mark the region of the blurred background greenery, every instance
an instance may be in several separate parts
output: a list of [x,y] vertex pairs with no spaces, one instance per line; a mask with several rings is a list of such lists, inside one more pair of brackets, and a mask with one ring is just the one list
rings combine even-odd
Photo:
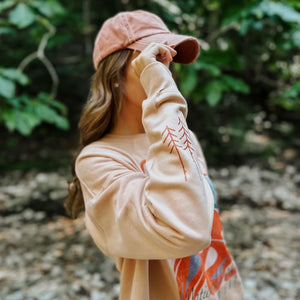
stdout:
[[280,169],[285,160],[295,160],[300,147],[299,123],[300,101],[300,2],[296,0],[273,1],[269,0],[233,0],[229,2],[224,0],[84,0],[80,1],[62,0],[1,0],[0,8],[0,171],[16,169],[27,170],[33,168],[48,170],[70,165],[70,156],[77,147],[77,125],[82,107],[88,95],[90,81],[93,71],[91,58],[94,38],[104,20],[122,10],[145,9],[160,15],[172,31],[192,35],[198,38],[202,49],[199,57],[195,63],[189,66],[174,65],[173,70],[180,89],[189,102],[189,125],[197,134],[202,143],[209,165],[258,164],[268,167]]

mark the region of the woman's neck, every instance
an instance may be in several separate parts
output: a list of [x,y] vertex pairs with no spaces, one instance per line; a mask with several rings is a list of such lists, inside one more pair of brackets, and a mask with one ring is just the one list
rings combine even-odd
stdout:
[[142,122],[142,107],[134,105],[125,101],[118,117],[117,116],[117,121],[110,133],[114,134],[123,135],[129,135],[133,134],[144,133],[144,128]]

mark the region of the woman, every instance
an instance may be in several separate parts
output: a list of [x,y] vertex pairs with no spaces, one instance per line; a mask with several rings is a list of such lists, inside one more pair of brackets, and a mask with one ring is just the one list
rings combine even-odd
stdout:
[[75,217],[84,205],[86,227],[100,250],[114,260],[121,275],[120,300],[222,299],[239,300],[243,299],[242,285],[235,265],[226,247],[222,234],[222,226],[215,205],[215,193],[208,177],[204,158],[197,140],[186,124],[187,104],[177,87],[168,68],[170,62],[191,63],[198,57],[198,44],[196,38],[172,34],[160,18],[153,14],[144,11],[122,12],[105,22],[98,34],[95,43],[93,59],[95,70],[90,97],[84,109],[79,125],[82,149],[74,162],[74,177],[70,185],[70,193],[66,203],[67,208]]

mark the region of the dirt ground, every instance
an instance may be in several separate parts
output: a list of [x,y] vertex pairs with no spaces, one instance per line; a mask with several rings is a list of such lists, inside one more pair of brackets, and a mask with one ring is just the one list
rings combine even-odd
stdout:
[[[117,299],[119,288],[119,276],[112,262],[103,256],[93,243],[84,226],[83,218],[73,221],[62,214],[61,206],[66,193],[67,182],[65,174],[32,172],[24,173],[11,172],[0,177],[0,299],[7,300],[36,299],[40,300],[63,299],[107,299]],[[259,195],[259,182],[254,183],[242,174],[253,173],[251,178],[257,178],[256,169],[241,170],[240,169],[216,170],[212,173],[219,196],[221,216],[228,245],[235,259],[244,283],[246,300],[255,300],[278,299],[289,300],[300,299],[300,218],[298,184],[295,171],[290,178],[295,178],[293,187],[282,185],[290,195],[284,207],[278,195],[274,204],[269,196],[276,190],[276,173],[268,177],[273,179],[263,186]],[[286,197],[284,193],[281,189],[281,196]]]

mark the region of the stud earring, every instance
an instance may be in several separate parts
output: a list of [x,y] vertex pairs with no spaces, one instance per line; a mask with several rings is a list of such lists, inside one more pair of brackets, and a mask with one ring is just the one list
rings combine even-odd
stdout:
[[119,83],[114,83],[114,87],[117,88],[119,87]]

